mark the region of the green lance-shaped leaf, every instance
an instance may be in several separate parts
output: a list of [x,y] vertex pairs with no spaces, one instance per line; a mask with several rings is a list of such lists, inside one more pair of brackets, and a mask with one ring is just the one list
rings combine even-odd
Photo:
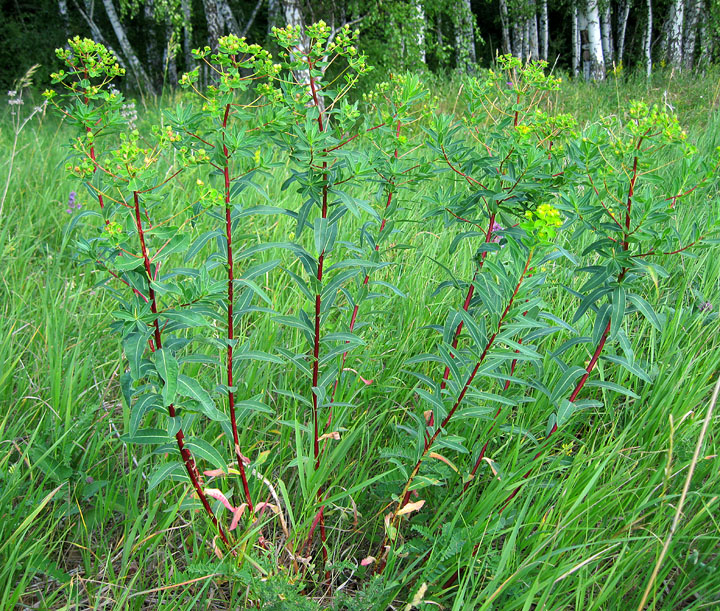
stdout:
[[146,413],[154,409],[162,408],[160,396],[155,393],[147,393],[138,398],[131,410],[129,426],[131,437],[135,437],[141,422]]
[[165,406],[172,404],[175,400],[178,382],[179,368],[178,362],[167,348],[163,348],[154,353],[156,368],[164,383],[162,391],[163,402]]
[[183,396],[191,398],[195,400],[199,403],[200,411],[212,420],[219,421],[224,421],[228,419],[227,416],[218,410],[208,392],[200,386],[196,380],[187,376],[180,374],[177,379],[177,393]]
[[196,456],[205,460],[215,467],[222,470],[227,473],[227,465],[219,452],[213,446],[203,439],[198,438],[186,439],[186,446]]
[[136,332],[132,333],[125,338],[124,345],[125,354],[130,366],[130,370],[133,380],[140,379],[140,363],[145,350],[147,346],[147,341],[151,334],[150,329],[146,332]]
[[183,463],[175,461],[176,462],[163,463],[157,466],[151,474],[149,478],[148,487],[148,491],[150,491],[157,487],[160,483],[168,479],[173,478],[184,477],[184,479],[188,479]]
[[662,324],[658,316],[648,302],[638,295],[633,293],[628,293],[627,298],[635,307],[658,331],[662,331]]

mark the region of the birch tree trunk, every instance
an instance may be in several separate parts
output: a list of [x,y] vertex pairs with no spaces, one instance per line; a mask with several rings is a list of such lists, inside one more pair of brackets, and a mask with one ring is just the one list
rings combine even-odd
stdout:
[[219,0],[218,5],[218,12],[225,27],[224,30],[229,34],[240,36],[240,27],[231,9],[227,0]]
[[191,71],[194,67],[194,59],[191,52],[192,50],[192,36],[191,25],[192,21],[191,6],[191,0],[181,0],[181,8],[183,15],[183,49],[185,60],[185,71]]
[[123,53],[140,89],[144,89],[152,95],[155,95],[155,89],[152,83],[138,58],[127,37],[124,29],[119,19],[112,0],[103,0],[103,4],[109,20],[118,40]]
[[540,0],[540,58],[548,62],[549,42],[549,32],[548,9],[548,4],[547,0]]
[[[295,27],[300,27],[302,34],[301,33],[300,47],[304,53],[308,52],[309,41],[305,33],[304,20],[301,8],[300,0],[282,0],[283,13],[286,24]],[[309,90],[310,84],[310,73],[308,68],[294,70],[295,77],[299,84],[306,85]],[[324,107],[322,106],[323,98],[321,96],[319,100],[321,104],[321,111]]]
[[708,20],[708,13],[705,9],[704,1],[701,0],[699,4],[699,10],[700,18],[699,22],[700,52],[697,64],[704,67],[710,62],[712,51],[712,42]]
[[572,26],[571,30],[572,42],[572,68],[573,74],[576,78],[580,72],[580,63],[581,45],[579,29],[579,21],[578,8],[577,4],[573,3],[572,8]]
[[683,34],[684,12],[684,0],[674,0],[671,8],[668,26],[668,55],[667,53],[668,64],[674,68],[678,69],[682,66],[683,52]]
[[510,38],[509,20],[507,0],[499,0],[500,17],[502,30],[502,50],[503,54],[512,54],[512,48]]
[[539,45],[538,27],[537,18],[537,9],[535,0],[531,0],[529,4],[530,11],[529,26],[529,57],[534,60],[536,60],[540,58]]
[[521,59],[526,62],[529,57],[530,53],[530,18],[525,18],[522,31],[522,50]]
[[612,66],[614,59],[612,33],[612,17],[610,0],[606,0],[606,4],[601,15],[601,24],[602,42],[603,54],[606,68]]
[[475,41],[474,30],[474,14],[472,13],[470,0],[460,0],[458,7],[458,12],[455,18],[455,33],[457,65],[459,71],[465,73],[469,73],[473,68],[476,63]]
[[513,21],[512,31],[513,35],[512,46],[512,52],[514,56],[522,58],[523,56],[523,43],[524,25],[519,17],[515,17]]
[[223,24],[217,0],[203,0],[203,5],[207,24],[208,34],[208,44],[214,53],[218,51],[218,41],[222,34]]
[[652,55],[651,51],[652,43],[653,17],[652,4],[652,0],[647,0],[647,20],[644,41],[644,52],[646,68],[646,76],[649,78],[652,72]]
[[598,0],[587,0],[587,21],[589,64],[589,76],[591,80],[604,80],[605,76],[605,67],[600,24],[600,17],[598,5]]
[[157,75],[163,74],[164,70],[161,54],[158,44],[158,38],[156,30],[155,4],[154,0],[145,0],[143,10],[143,14],[145,21],[145,30],[147,34],[145,37],[145,48],[148,65],[154,77],[154,83],[158,83]]
[[63,25],[63,29],[65,38],[70,38],[69,16],[68,9],[67,0],[58,0],[58,10]]
[[418,52],[418,58],[422,64],[426,64],[426,54],[425,35],[426,21],[425,12],[422,4],[422,0],[414,0],[414,7],[415,17],[414,15],[416,40]]
[[617,61],[622,62],[623,61],[627,24],[630,10],[631,0],[622,0],[619,9],[617,31],[617,39],[618,43],[617,48]]
[[701,10],[702,0],[689,0],[685,24],[683,42],[683,65],[685,69],[692,69],[695,57],[695,50],[698,26],[698,22]]
[[281,27],[281,11],[280,4],[279,0],[268,0],[268,33],[271,32],[273,27]]

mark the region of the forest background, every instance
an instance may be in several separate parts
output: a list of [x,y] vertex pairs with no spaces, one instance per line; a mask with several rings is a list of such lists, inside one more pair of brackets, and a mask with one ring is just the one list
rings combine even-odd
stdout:
[[36,81],[45,83],[54,61],[53,49],[62,46],[70,35],[88,35],[112,49],[129,71],[128,84],[154,94],[165,84],[176,86],[178,75],[196,66],[190,50],[207,45],[216,50],[218,38],[227,33],[246,37],[253,42],[267,44],[272,27],[325,20],[336,33],[345,23],[360,31],[360,44],[375,72],[375,79],[382,80],[390,71],[425,70],[440,75],[455,71],[470,72],[475,65],[488,66],[497,53],[511,53],[519,57],[548,60],[550,66],[591,79],[603,79],[608,72],[631,69],[651,73],[653,66],[668,66],[676,71],[708,66],[720,52],[720,2],[714,0],[371,0],[100,0],[42,0],[35,2],[4,0],[0,4],[3,43],[0,47],[0,86],[10,89],[15,78],[36,63],[41,65]]

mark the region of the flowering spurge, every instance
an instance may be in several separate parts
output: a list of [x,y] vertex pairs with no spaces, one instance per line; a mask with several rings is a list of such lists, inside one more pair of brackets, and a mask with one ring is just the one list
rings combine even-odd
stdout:
[[[544,204],[519,228],[508,229],[503,233],[507,248],[489,255],[472,282],[478,302],[472,309],[457,308],[451,311],[435,351],[410,358],[406,365],[438,364],[451,369],[452,376],[434,380],[425,368],[415,372],[421,384],[416,390],[423,412],[413,414],[414,425],[401,427],[407,438],[401,453],[389,449],[384,455],[400,467],[402,489],[385,520],[385,538],[374,559],[377,563],[375,570],[382,572],[389,561],[396,562],[401,549],[400,526],[403,517],[421,509],[427,501],[412,494],[429,497],[431,503],[436,501],[432,486],[448,486],[459,478],[469,484],[475,475],[479,460],[473,465],[465,460],[473,447],[487,449],[487,438],[492,432],[501,407],[518,409],[522,404],[524,391],[511,388],[508,382],[511,378],[522,389],[529,382],[514,375],[517,363],[536,366],[543,360],[532,339],[542,339],[554,330],[544,317],[549,312],[541,294],[546,274],[536,269],[555,256],[552,239],[558,226],[559,212],[549,204]],[[462,321],[468,337],[462,348],[452,346],[457,320]],[[511,371],[506,366],[512,360]]]
[[[584,283],[566,287],[580,302],[571,323],[576,324],[588,315],[593,320],[587,334],[571,338],[553,352],[553,359],[563,366],[562,376],[547,397],[553,410],[547,422],[545,437],[549,438],[579,410],[603,406],[595,397],[581,399],[583,388],[596,388],[635,398],[637,394],[614,381],[595,380],[590,378],[600,359],[619,366],[649,384],[654,377],[644,364],[646,359],[635,354],[625,325],[638,314],[660,333],[664,319],[643,296],[647,280],[669,275],[661,263],[670,256],[682,256],[714,242],[720,225],[720,219],[700,216],[690,222],[682,213],[683,204],[717,181],[720,148],[716,160],[700,158],[674,116],[642,102],[632,102],[624,122],[608,119],[588,127],[578,140],[568,144],[569,170],[575,183],[584,187],[566,190],[557,205],[573,223],[572,241],[589,232],[593,241],[583,254],[589,264],[576,270]],[[562,358],[577,344],[589,345],[589,357],[584,367],[563,362]],[[511,494],[508,501],[517,494],[519,487]],[[547,444],[534,457],[539,458]]]

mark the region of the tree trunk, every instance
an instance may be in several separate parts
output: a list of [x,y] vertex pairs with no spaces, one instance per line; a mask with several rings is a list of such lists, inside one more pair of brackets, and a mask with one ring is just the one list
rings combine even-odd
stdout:
[[668,45],[667,54],[668,64],[677,70],[682,66],[683,52],[683,34],[684,12],[684,0],[674,0],[670,12],[668,27]]
[[509,21],[507,0],[499,0],[500,17],[502,30],[502,50],[503,54],[511,54],[512,50],[510,38]]
[[705,9],[704,1],[700,0],[699,5],[700,22],[699,24],[700,52],[697,64],[704,67],[710,63],[710,61],[713,49],[713,44],[711,30],[708,23],[709,18],[708,13]]
[[154,0],[145,0],[143,10],[143,14],[145,22],[145,47],[147,61],[150,71],[154,78],[154,83],[158,83],[157,75],[163,75],[165,67],[163,64],[160,50],[158,44],[158,38],[156,28],[155,4]]
[[689,0],[685,24],[685,30],[683,40],[683,65],[685,69],[692,69],[695,57],[695,50],[699,17],[700,15],[702,0]]
[[70,38],[70,34],[69,17],[68,9],[67,0],[58,0],[58,9],[63,27],[64,34],[65,38]]
[[425,37],[426,19],[425,12],[421,0],[414,0],[413,5],[415,15],[414,16],[414,28],[416,37],[417,55],[420,62],[423,66],[426,62],[426,52]]
[[194,67],[194,59],[191,52],[192,50],[192,35],[191,26],[192,22],[191,5],[191,0],[181,0],[181,8],[183,15],[183,50],[185,58],[185,71],[191,71]]
[[578,8],[577,4],[573,3],[572,8],[572,27],[571,31],[572,41],[572,72],[575,77],[579,76],[580,70],[580,63],[581,45],[579,25],[579,21]]
[[512,34],[513,32],[512,51],[513,55],[522,58],[523,56],[523,44],[524,24],[519,16],[515,15],[513,18]]
[[109,20],[115,33],[123,53],[140,89],[144,89],[152,95],[155,95],[155,89],[152,83],[129,42],[124,29],[119,19],[112,0],[102,0]]
[[222,30],[223,22],[221,18],[220,9],[217,0],[203,0],[203,5],[207,24],[208,34],[208,44],[213,52],[218,52],[218,40],[222,35]]
[[537,17],[537,9],[535,0],[531,0],[529,4],[530,13],[529,24],[529,56],[532,60],[536,60],[540,58],[538,28]]
[[647,15],[647,21],[644,42],[644,50],[646,69],[646,74],[648,78],[651,76],[652,70],[652,55],[651,51],[652,43],[653,17],[652,4],[652,0],[647,0],[647,6],[648,10]]
[[455,29],[455,40],[457,63],[458,70],[463,73],[468,73],[472,71],[476,62],[474,27],[474,14],[472,13],[470,0],[462,0],[457,5],[458,11],[454,19]]
[[540,58],[543,60],[548,61],[549,47],[549,32],[548,9],[548,4],[547,0],[540,0]]
[[223,31],[240,37],[240,27],[231,9],[227,0],[218,0],[218,11],[221,21],[223,22],[225,27]]
[[611,4],[609,0],[607,0],[607,3],[601,15],[601,24],[602,42],[603,54],[606,68],[611,67],[614,62],[614,57],[612,35],[612,23]]
[[[299,44],[304,53],[308,52],[309,41],[305,35],[304,20],[301,8],[300,0],[282,0],[283,12],[286,24],[295,27],[300,27],[302,32],[301,39]],[[295,70],[294,74],[299,84],[303,84],[309,88],[310,84],[310,73],[308,68]],[[323,108],[321,99],[321,109]]]
[[598,5],[598,0],[587,0],[587,23],[589,75],[590,80],[604,80],[605,74],[605,69],[601,30],[600,25],[600,17]]
[[281,9],[279,0],[268,0],[268,33],[271,32],[273,27],[280,27],[284,24],[281,23]]
[[521,59],[526,62],[529,57],[530,53],[530,22],[529,18],[525,18],[523,25],[522,36],[522,50]]
[[617,50],[617,60],[620,64],[623,60],[625,44],[625,40],[631,2],[631,0],[622,0],[619,9],[617,29],[617,39],[618,43]]

